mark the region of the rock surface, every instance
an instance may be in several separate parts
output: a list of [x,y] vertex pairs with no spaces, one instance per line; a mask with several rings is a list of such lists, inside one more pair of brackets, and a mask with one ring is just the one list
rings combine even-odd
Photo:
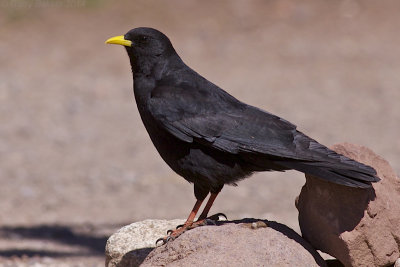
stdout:
[[296,202],[296,206],[299,211],[299,222],[303,237],[307,240],[316,248],[337,258],[346,266],[384,266],[392,264],[399,258],[400,236],[400,182],[388,162],[366,147],[345,143],[333,146],[334,150],[346,156],[376,168],[381,181],[373,184],[373,189],[362,189],[350,188],[330,183],[314,177],[306,176],[306,182]]
[[[106,255],[107,259],[106,266],[138,266],[142,261],[144,256],[148,255],[140,266],[267,266],[325,266],[325,262],[313,248],[291,229],[284,225],[274,222],[251,219],[246,219],[238,221],[228,221],[220,222],[218,226],[204,226],[193,229],[185,233],[175,240],[154,249],[148,247],[143,251],[143,246],[152,245],[157,238],[166,232],[156,233],[157,237],[141,236],[139,232],[150,233],[148,222],[156,228],[155,221],[146,221],[126,226],[111,237],[107,243]],[[143,241],[148,239],[150,243]],[[143,244],[137,246],[138,242]]]
[[140,264],[145,258],[154,248],[156,246],[155,242],[157,239],[166,235],[167,230],[174,229],[177,225],[181,224],[186,220],[180,219],[174,220],[147,220],[133,223],[124,227],[119,230],[108,239],[106,246],[106,267],[129,266],[139,266]]

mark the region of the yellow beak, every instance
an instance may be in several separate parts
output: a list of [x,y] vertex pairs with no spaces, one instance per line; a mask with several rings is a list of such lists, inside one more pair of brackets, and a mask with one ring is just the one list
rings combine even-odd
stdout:
[[116,36],[108,39],[105,43],[108,44],[116,44],[131,47],[132,45],[132,41],[124,39],[124,35],[119,35],[121,36]]

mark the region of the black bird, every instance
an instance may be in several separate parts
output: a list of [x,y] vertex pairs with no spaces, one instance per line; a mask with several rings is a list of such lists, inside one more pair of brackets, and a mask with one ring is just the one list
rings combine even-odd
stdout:
[[[204,223],[213,202],[225,184],[233,185],[240,180],[246,178],[254,172],[267,171],[282,171],[294,169],[340,185],[361,188],[371,187],[371,182],[380,181],[373,168],[350,159],[329,149],[297,130],[295,125],[279,117],[255,107],[246,104],[238,100],[194,71],[184,63],[176,52],[167,36],[155,29],[142,27],[133,29],[126,34],[108,39],[106,43],[124,45],[129,56],[134,80],[134,93],[141,118],[152,141],[162,158],[175,172],[194,185],[194,193],[197,200],[184,226],[174,231],[164,241],[176,237],[186,230]],[[194,219],[203,201],[210,192],[210,197],[203,211],[195,223]]]

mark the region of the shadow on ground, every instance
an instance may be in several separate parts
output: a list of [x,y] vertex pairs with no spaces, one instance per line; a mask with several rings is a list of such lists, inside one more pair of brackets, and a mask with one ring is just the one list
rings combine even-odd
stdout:
[[[56,258],[70,256],[91,256],[104,255],[104,250],[109,234],[100,234],[91,226],[78,227],[74,226],[56,225],[38,225],[40,226],[24,227],[12,227],[8,226],[0,228],[0,239],[6,240],[9,242],[15,242],[15,246],[4,249],[0,249],[0,257],[33,257],[35,256]],[[21,247],[17,244],[22,242],[31,241],[26,247]],[[37,241],[44,242],[49,246],[42,246],[35,245]]]

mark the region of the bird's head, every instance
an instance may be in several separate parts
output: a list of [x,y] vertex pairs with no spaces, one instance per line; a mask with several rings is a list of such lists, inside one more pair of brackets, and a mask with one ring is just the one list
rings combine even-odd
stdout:
[[153,28],[139,27],[141,28],[136,28],[129,31],[124,35],[116,36],[108,39],[105,43],[108,44],[116,44],[125,46],[126,49],[131,61],[132,69],[134,72],[146,66],[155,64],[159,61],[161,61],[176,53],[168,37],[159,31]]

